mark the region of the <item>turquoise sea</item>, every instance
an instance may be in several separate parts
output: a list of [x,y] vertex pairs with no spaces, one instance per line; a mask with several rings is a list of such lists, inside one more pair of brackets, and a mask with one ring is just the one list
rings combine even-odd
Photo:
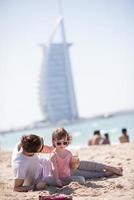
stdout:
[[[74,148],[77,148],[87,146],[88,139],[92,136],[94,130],[98,129],[101,130],[102,135],[107,132],[109,133],[111,144],[115,144],[119,143],[119,142],[118,138],[121,133],[121,129],[123,128],[127,128],[130,139],[130,142],[134,142],[134,112],[133,114],[129,114],[113,116],[108,118],[101,118],[91,119],[81,122],[72,124],[64,125],[65,129],[67,129],[71,134],[73,138],[71,146]],[[43,137],[45,141],[46,144],[51,144],[51,134],[56,126],[51,126],[53,127],[47,127],[39,129],[16,132],[5,134],[1,134],[0,137],[0,148],[3,149],[8,150],[12,150],[15,145],[20,139],[20,137],[24,134],[37,134]]]

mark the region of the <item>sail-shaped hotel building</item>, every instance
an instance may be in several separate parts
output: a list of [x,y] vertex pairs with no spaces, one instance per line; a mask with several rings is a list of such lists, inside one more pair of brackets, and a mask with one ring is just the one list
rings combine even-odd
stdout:
[[[40,82],[39,91],[39,96],[41,108],[44,118],[44,120],[52,123],[64,121],[73,121],[77,119],[78,118],[78,114],[75,94],[74,89],[71,67],[69,55],[69,48],[72,45],[66,42],[65,34],[63,17],[60,17],[57,22],[53,32],[47,45],[41,45],[43,49],[43,60],[41,68]],[[55,42],[54,39],[57,31],[58,31],[60,30],[61,41],[59,42]]]

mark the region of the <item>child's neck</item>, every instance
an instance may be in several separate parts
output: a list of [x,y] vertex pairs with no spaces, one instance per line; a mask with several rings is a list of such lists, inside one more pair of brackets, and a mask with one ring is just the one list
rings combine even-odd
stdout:
[[65,153],[65,149],[55,149],[55,151],[59,154],[63,155]]

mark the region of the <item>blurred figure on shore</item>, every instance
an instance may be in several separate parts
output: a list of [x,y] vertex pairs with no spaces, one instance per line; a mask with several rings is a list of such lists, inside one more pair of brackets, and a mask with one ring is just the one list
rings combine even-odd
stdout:
[[95,130],[92,137],[88,142],[88,146],[91,145],[99,145],[102,138],[101,135],[100,130]]
[[125,128],[122,129],[122,134],[119,138],[120,143],[124,143],[129,142],[129,137],[127,133],[127,129]]
[[105,133],[104,136],[103,140],[101,144],[110,144],[109,134],[107,133]]

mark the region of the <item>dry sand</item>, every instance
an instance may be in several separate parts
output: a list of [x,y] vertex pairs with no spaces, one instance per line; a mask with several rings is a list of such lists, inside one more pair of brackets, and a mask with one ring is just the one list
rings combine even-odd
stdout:
[[54,194],[56,193],[72,195],[74,200],[114,200],[134,200],[134,143],[128,144],[111,145],[93,146],[81,149],[78,152],[80,159],[92,160],[116,166],[122,166],[124,170],[123,176],[119,177],[115,176],[109,178],[105,178],[93,179],[86,181],[86,185],[83,186],[75,183],[69,183],[71,184],[60,189],[53,187],[48,187],[47,190],[23,193],[14,192],[12,191],[13,181],[13,177],[10,162],[11,156],[11,152],[7,152],[3,151],[0,152],[0,200],[38,200],[38,196],[43,193],[46,194]]

